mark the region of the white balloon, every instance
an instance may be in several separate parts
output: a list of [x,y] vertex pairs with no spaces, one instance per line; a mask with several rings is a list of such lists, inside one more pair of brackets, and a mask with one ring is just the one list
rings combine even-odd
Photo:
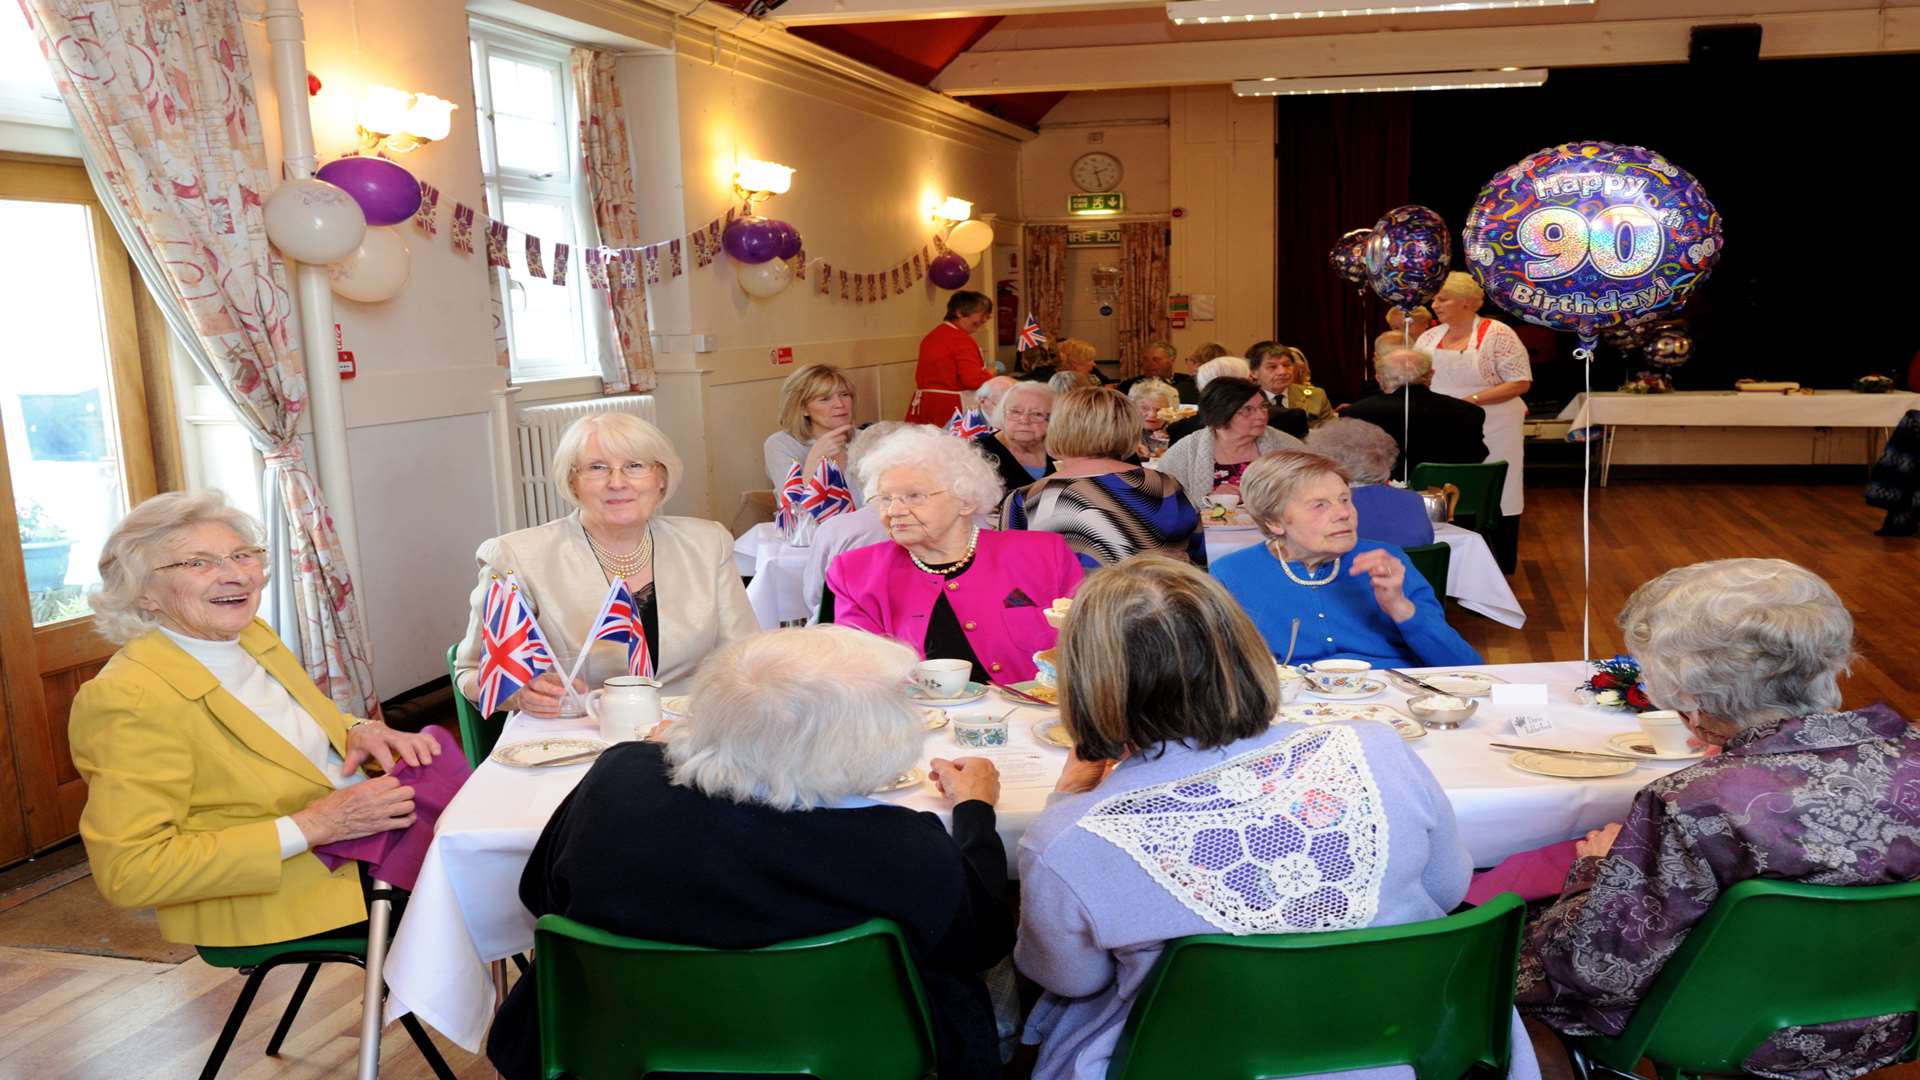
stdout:
[[312,178],[285,182],[271,193],[264,205],[264,219],[269,239],[290,259],[316,265],[337,262],[353,254],[363,239],[367,229],[364,214],[356,201],[343,188]]
[[397,227],[369,227],[359,248],[345,260],[328,266],[331,290],[342,298],[363,302],[379,302],[393,298],[403,289],[410,275],[410,251],[403,234]]
[[736,270],[736,278],[742,290],[752,297],[762,299],[773,297],[783,291],[793,281],[793,269],[787,260],[775,258],[759,264],[738,264]]
[[952,250],[970,260],[989,249],[994,242],[994,232],[988,223],[978,220],[968,220],[955,225],[946,237],[947,246]]

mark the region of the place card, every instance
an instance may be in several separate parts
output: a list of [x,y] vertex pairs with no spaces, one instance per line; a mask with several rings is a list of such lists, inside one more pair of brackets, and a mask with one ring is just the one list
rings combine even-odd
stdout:
[[1512,717],[1510,723],[1516,734],[1530,735],[1543,733],[1551,729],[1553,725],[1549,719],[1541,715],[1517,715]]
[[1547,684],[1505,683],[1493,683],[1490,688],[1490,703],[1494,705],[1533,706],[1543,706],[1549,703]]

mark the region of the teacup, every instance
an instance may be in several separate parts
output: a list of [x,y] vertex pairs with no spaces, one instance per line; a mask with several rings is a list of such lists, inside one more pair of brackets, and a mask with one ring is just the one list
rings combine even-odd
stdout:
[[1237,507],[1241,500],[1241,495],[1235,492],[1220,491],[1212,493],[1207,496],[1207,501],[1215,506],[1230,509]]
[[1654,710],[1640,713],[1638,718],[1643,735],[1656,752],[1663,755],[1686,755],[1693,749],[1689,746],[1690,733],[1678,711]]
[[983,712],[961,712],[953,715],[952,720],[954,739],[961,746],[971,748],[1003,747],[1008,744],[1008,725],[1004,716],[997,716]]
[[1294,666],[1275,663],[1276,675],[1279,683],[1280,699],[1281,704],[1290,704],[1297,700],[1305,688],[1306,680],[1300,669]]
[[1318,691],[1333,694],[1344,694],[1357,693],[1363,690],[1367,681],[1366,672],[1350,672],[1322,671],[1317,666],[1305,674],[1306,681]]
[[1372,669],[1369,661],[1354,659],[1329,659],[1314,662],[1310,667],[1313,672],[1328,674],[1351,674],[1362,673]]
[[926,696],[938,698],[956,697],[965,692],[972,668],[971,662],[955,659],[936,659],[919,662],[912,670],[912,680]]

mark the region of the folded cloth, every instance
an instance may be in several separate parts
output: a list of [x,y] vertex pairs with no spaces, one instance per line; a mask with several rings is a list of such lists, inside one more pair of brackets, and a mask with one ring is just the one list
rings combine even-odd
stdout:
[[1574,841],[1566,841],[1512,855],[1493,868],[1474,874],[1465,899],[1468,904],[1479,906],[1502,892],[1515,892],[1528,902],[1560,895],[1576,858]]
[[391,775],[413,788],[416,820],[411,826],[320,846],[313,851],[330,870],[353,860],[365,864],[371,877],[409,891],[413,890],[440,815],[472,772],[455,738],[444,728],[430,725],[422,732],[433,736],[441,750],[426,766],[414,767],[398,761]]

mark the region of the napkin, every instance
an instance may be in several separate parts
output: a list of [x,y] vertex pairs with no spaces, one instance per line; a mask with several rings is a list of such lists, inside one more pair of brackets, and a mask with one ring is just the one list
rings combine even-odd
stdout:
[[432,735],[440,747],[440,753],[424,767],[414,767],[398,761],[391,775],[414,789],[416,820],[411,826],[355,839],[330,843],[314,849],[315,854],[330,871],[352,860],[366,863],[370,876],[408,891],[413,890],[440,815],[472,772],[455,738],[443,727],[429,726],[423,732]]

